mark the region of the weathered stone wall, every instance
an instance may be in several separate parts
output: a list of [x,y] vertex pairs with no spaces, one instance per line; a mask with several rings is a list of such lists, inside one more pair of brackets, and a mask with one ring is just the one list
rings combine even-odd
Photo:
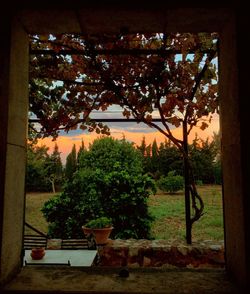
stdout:
[[100,257],[99,266],[117,266],[140,267],[158,267],[167,266],[195,268],[199,267],[224,267],[225,262],[224,259],[224,245],[223,241],[219,242],[205,241],[197,243],[193,243],[192,245],[180,244],[180,242],[172,242],[165,240],[136,240],[131,239],[127,240],[112,240],[106,245],[98,249]]
[[[98,266],[107,266],[120,267],[125,266],[137,268],[138,267],[164,267],[199,268],[224,267],[225,263],[224,256],[224,242],[222,241],[214,242],[216,241],[209,241],[195,242],[191,245],[189,245],[175,241],[159,240],[133,240],[135,239],[122,240],[116,239],[118,240],[109,240],[108,244],[104,246],[98,246]],[[48,249],[60,249],[61,243],[60,239],[48,240]]]

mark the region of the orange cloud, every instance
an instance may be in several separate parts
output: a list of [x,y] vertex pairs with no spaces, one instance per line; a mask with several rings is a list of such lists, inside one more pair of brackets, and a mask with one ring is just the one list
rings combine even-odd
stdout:
[[[71,152],[74,143],[78,152],[78,150],[83,140],[86,147],[96,139],[96,138],[101,137],[95,133],[84,133],[80,134],[69,136],[71,135],[64,136],[62,135],[57,138],[56,142],[58,146],[61,153],[62,162],[65,163],[67,155]],[[117,128],[113,130],[111,127],[111,137],[118,139],[122,139],[124,136],[126,140],[133,142],[137,145],[140,145],[144,135],[147,144],[151,144],[155,138],[158,144],[165,141],[165,136],[158,131],[148,132],[131,132],[122,130]],[[215,118],[211,123],[207,129],[202,132],[198,127],[193,129],[189,136],[189,142],[192,142],[195,137],[196,132],[200,138],[204,139],[211,138],[214,132],[219,133],[219,118]],[[51,138],[47,138],[39,140],[38,144],[40,145],[44,144],[49,147],[49,153],[53,151],[55,143]],[[173,135],[178,139],[182,139],[182,128],[177,128],[172,130]]]

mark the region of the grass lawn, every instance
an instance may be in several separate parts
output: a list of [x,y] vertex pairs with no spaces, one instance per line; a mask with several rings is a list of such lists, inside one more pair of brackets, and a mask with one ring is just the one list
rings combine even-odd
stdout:
[[[38,192],[36,193],[27,193],[26,196],[26,201],[25,220],[26,222],[42,232],[47,233],[48,226],[47,222],[43,216],[42,212],[40,211],[44,203],[51,198],[57,194],[42,192]],[[25,233],[30,233],[32,234],[35,233],[26,227],[25,226]]]
[[[151,196],[149,200],[149,207],[150,211],[155,218],[152,227],[152,236],[157,239],[162,239],[185,240],[185,222],[184,199],[183,191],[172,195],[165,193],[159,193],[154,196]],[[222,205],[221,186],[205,186],[198,186],[198,191],[202,197],[205,205],[204,214],[200,220],[193,225],[193,241],[200,240],[223,240],[223,226]],[[47,223],[40,210],[43,205],[43,203],[55,195],[51,193],[28,193],[26,196],[26,214],[25,218],[28,223],[43,232],[47,233]],[[28,231],[26,228],[26,234]]]
[[[152,234],[155,239],[172,239],[185,240],[185,219],[184,196],[184,192],[180,192],[176,194],[159,193],[150,198],[149,205],[150,211],[155,218],[152,228]],[[207,185],[202,186],[198,186],[197,189],[203,200],[205,205],[204,214],[199,221],[194,223],[192,233],[193,241],[202,240],[224,240],[223,226],[222,203],[222,195],[221,186]]]

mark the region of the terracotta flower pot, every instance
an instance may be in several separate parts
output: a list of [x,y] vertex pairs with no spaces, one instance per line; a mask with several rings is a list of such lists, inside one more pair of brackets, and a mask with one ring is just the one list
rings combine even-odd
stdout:
[[45,254],[45,248],[41,247],[37,248],[33,248],[31,251],[31,254],[30,254],[33,260],[38,260],[43,258]]
[[82,226],[83,231],[86,236],[93,234],[94,237],[97,245],[104,245],[108,243],[108,239],[113,228],[114,227],[100,228],[88,228],[84,226]]

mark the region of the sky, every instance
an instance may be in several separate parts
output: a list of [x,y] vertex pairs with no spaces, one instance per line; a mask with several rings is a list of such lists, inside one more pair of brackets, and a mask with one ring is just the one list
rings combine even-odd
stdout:
[[[113,123],[107,123],[110,129],[112,137],[118,139],[122,139],[124,136],[127,141],[133,142],[137,145],[140,145],[144,135],[145,136],[146,144],[151,144],[155,138],[158,145],[165,141],[165,137],[160,132],[153,128],[151,128],[146,125],[142,123],[139,124],[135,122],[123,122],[117,123],[111,122]],[[76,150],[78,150],[83,139],[86,148],[92,141],[101,136],[94,132],[90,133],[86,131],[80,130],[75,130],[68,133],[64,132],[60,134],[58,138],[54,141],[49,137],[44,139],[40,139],[38,143],[40,145],[44,144],[49,147],[49,152],[50,154],[53,150],[56,141],[59,148],[59,152],[61,152],[62,163],[65,164],[67,155],[71,152],[73,144],[77,145],[76,146]],[[198,128],[193,128],[189,136],[189,142],[190,144],[197,134],[199,138],[206,139],[212,137],[214,132],[219,133],[219,117],[220,116],[216,115],[207,129],[203,131]],[[173,127],[172,132],[174,136],[180,139],[182,138],[182,129]],[[110,114],[114,117],[114,113]],[[108,117],[109,113],[105,116]]]

